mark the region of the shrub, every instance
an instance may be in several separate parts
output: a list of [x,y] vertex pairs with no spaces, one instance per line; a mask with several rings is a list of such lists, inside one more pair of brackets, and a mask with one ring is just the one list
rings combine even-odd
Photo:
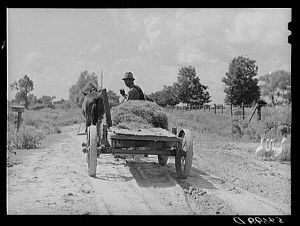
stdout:
[[26,148],[24,149],[36,148],[40,145],[40,141],[44,138],[44,134],[41,132],[36,130],[34,127],[30,126],[21,126],[18,132],[17,133],[16,139],[17,141],[16,143],[18,148]]
[[45,108],[46,106],[43,104],[35,104],[34,106],[30,107],[30,110],[40,110]]
[[16,125],[10,121],[8,121],[7,126],[7,144],[6,142],[7,147],[7,151],[12,152],[13,152],[13,151],[17,146],[16,147],[17,142],[16,138],[16,134],[17,128],[16,130]]

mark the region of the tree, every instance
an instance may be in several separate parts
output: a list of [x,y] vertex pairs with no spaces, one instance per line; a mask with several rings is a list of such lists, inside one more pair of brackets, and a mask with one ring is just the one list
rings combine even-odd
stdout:
[[211,101],[210,98],[209,94],[207,90],[208,86],[202,85],[198,76],[196,76],[196,71],[194,67],[190,66],[186,67],[180,67],[176,83],[174,83],[174,88],[175,88],[178,95],[178,98],[181,102],[186,103],[191,105],[207,103]]
[[84,95],[82,94],[82,90],[87,83],[92,80],[98,85],[97,78],[97,77],[93,71],[90,75],[87,71],[83,71],[80,75],[78,80],[76,84],[72,85],[69,90],[69,98],[73,104],[73,105],[81,107],[82,104],[84,99]]
[[241,56],[233,59],[229,65],[229,69],[226,73],[226,77],[223,77],[222,80],[225,84],[224,92],[226,93],[225,99],[225,103],[229,103],[237,105],[241,105],[242,103],[247,104],[251,104],[259,100],[260,96],[260,89],[258,85],[258,79],[254,78],[257,74],[258,68],[255,64],[255,60],[254,60]]
[[164,97],[166,105],[174,106],[180,102],[180,101],[178,97],[178,95],[174,86],[174,83],[173,86],[164,86],[162,91],[163,91],[162,93]]
[[163,89],[154,93],[153,92],[149,95],[147,95],[148,99],[152,100],[153,101],[159,105],[163,107],[166,107],[167,105],[174,106],[180,102],[180,101],[176,92],[174,85],[172,86],[163,86]]
[[23,75],[25,76],[17,81],[19,82],[13,82],[10,86],[12,90],[16,90],[20,91],[16,94],[16,100],[19,99],[19,100],[23,98],[25,99],[25,108],[28,109],[28,95],[33,89],[33,82],[27,75]]
[[28,97],[28,102],[30,106],[32,106],[37,103],[37,97],[33,94],[29,94]]
[[56,98],[54,97],[56,96],[50,97],[52,96],[47,96],[43,95],[42,97],[38,99],[40,101],[37,101],[43,104],[47,107],[51,107],[52,105],[51,101]]
[[19,104],[24,101],[25,103],[26,99],[25,92],[17,92],[15,95],[15,102],[17,102]]
[[258,79],[263,83],[260,85],[262,92],[262,96],[268,97],[270,98],[273,105],[274,106],[278,104],[282,101],[286,103],[291,103],[291,73],[284,70],[279,70],[262,76]]
[[108,90],[107,92],[108,102],[109,100],[109,105],[110,107],[118,105],[120,103],[119,98],[120,100],[120,96],[119,96],[111,90]]

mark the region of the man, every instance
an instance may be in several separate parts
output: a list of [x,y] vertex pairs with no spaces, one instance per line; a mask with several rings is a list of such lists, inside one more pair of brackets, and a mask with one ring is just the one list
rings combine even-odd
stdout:
[[[120,94],[125,98],[127,98],[127,102],[129,100],[146,100],[146,99],[142,90],[139,86],[134,84],[134,80],[133,73],[131,72],[126,72],[122,80],[124,80],[125,85],[129,88],[128,95],[125,94],[125,90],[123,89],[120,90]],[[148,154],[145,154],[144,157],[148,157]]]
[[145,100],[145,98],[144,94],[142,90],[139,86],[134,84],[134,80],[133,73],[131,72],[126,72],[122,80],[124,80],[125,85],[129,88],[128,94],[126,96],[125,91],[126,90],[122,89],[120,90],[120,94],[125,98],[127,98],[127,100]]

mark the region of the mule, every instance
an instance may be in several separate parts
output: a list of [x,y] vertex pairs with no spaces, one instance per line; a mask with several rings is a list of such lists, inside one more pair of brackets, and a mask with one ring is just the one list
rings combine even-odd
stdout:
[[100,93],[95,91],[92,91],[86,95],[82,105],[82,112],[86,120],[86,131],[87,133],[87,128],[92,125],[96,125],[98,121],[103,119],[103,116],[105,112],[103,101],[103,99]]

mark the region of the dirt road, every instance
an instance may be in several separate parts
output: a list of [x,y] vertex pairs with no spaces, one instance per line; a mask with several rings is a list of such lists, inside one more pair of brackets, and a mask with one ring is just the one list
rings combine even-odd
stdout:
[[291,170],[289,162],[281,163],[274,161],[264,161],[254,156],[254,151],[258,144],[233,142],[217,139],[213,136],[201,133],[194,133],[194,154],[193,165],[190,176],[186,179],[178,179],[175,170],[174,158],[170,157],[166,166],[158,165],[157,156],[138,156],[128,159],[116,158],[111,155],[103,155],[99,158],[96,177],[88,177],[87,172],[87,165],[80,145],[85,140],[85,136],[77,136],[78,125],[62,128],[62,133],[58,135],[53,135],[51,145],[35,150],[18,150],[17,155],[12,157],[13,166],[7,168],[7,214],[82,214],[143,215],[226,215],[244,214],[273,215],[291,215]]

